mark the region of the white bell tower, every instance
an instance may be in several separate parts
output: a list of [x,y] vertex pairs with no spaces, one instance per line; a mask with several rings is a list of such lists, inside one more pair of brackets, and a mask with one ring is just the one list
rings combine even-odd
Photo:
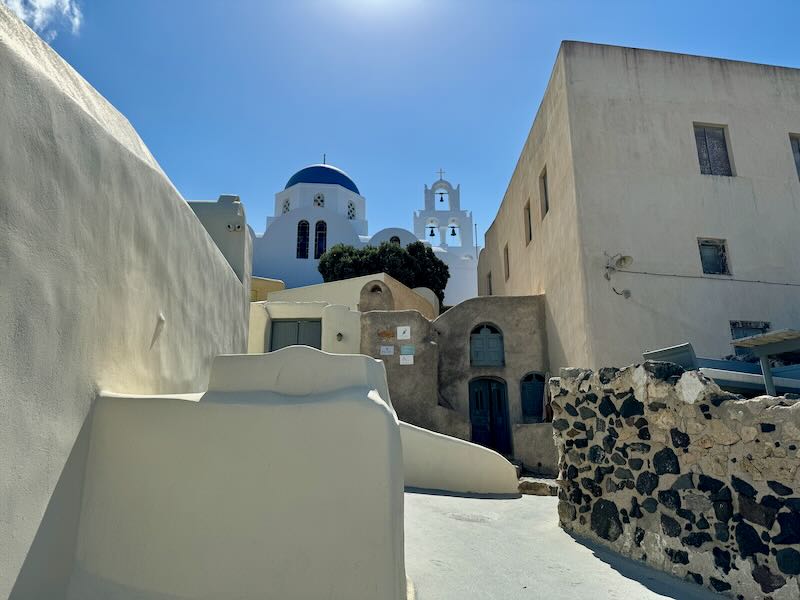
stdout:
[[472,219],[471,211],[460,210],[460,184],[454,188],[450,182],[443,179],[444,171],[440,170],[438,180],[434,182],[430,189],[426,183],[424,191],[424,210],[414,212],[414,232],[417,237],[429,241],[434,246],[445,248],[450,252],[461,254],[475,254]]
[[460,209],[460,185],[453,187],[451,183],[443,178],[445,172],[440,169],[438,179],[429,187],[425,184],[424,193],[424,210],[414,211],[414,233],[417,238],[429,242],[437,256],[449,266],[450,278],[445,290],[444,304],[451,306],[477,295],[477,251],[473,231],[472,212]]

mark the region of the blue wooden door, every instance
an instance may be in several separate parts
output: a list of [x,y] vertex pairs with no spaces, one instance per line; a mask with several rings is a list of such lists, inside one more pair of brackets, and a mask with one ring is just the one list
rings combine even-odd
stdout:
[[521,400],[523,416],[527,422],[544,422],[544,398],[545,384],[543,375],[536,373],[525,375],[521,383]]
[[511,444],[507,400],[506,387],[504,382],[491,379],[476,379],[469,383],[470,409],[470,417],[472,428],[472,441],[493,449],[504,455],[511,455]]

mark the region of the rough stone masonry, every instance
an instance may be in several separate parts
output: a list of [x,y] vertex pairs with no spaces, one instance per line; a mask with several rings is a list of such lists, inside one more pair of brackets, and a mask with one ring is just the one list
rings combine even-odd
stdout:
[[551,379],[554,437],[559,450],[559,520],[564,529],[597,540],[618,552],[735,598],[785,600],[800,598],[800,530],[800,400],[796,397],[761,397],[747,400],[725,392],[698,371],[686,371],[671,363],[650,362],[621,369],[580,370],[563,368],[560,377]]

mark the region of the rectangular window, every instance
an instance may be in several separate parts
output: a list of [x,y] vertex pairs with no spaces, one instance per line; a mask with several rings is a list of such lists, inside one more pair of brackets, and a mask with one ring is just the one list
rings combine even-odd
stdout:
[[701,174],[724,176],[733,176],[729,157],[727,141],[724,127],[699,125],[695,124],[694,129]]
[[543,219],[549,210],[549,194],[547,172],[546,167],[542,172],[539,179],[541,209],[541,218]]
[[798,177],[800,177],[800,136],[790,136],[791,147],[792,149],[795,166],[797,171]]
[[[769,331],[771,326],[769,322],[757,321],[730,321],[730,326],[732,339],[739,339],[765,333]],[[734,346],[736,355],[743,356],[747,356],[751,354],[750,348],[742,348]]]
[[287,346],[296,345],[305,345],[320,349],[321,347],[321,320],[273,320],[271,324],[270,347],[270,351],[274,351]]
[[532,225],[531,216],[530,201],[529,199],[524,208],[524,218],[525,236],[526,244],[530,243],[532,239]]
[[489,296],[493,295],[492,282],[492,275],[490,271],[487,275],[487,295],[490,295]]
[[508,245],[506,244],[504,248],[504,270],[505,280],[509,279],[510,272],[509,261],[509,256]]
[[727,245],[725,240],[721,239],[715,239],[699,238],[698,243],[703,273],[708,274],[727,275],[731,275],[727,253]]

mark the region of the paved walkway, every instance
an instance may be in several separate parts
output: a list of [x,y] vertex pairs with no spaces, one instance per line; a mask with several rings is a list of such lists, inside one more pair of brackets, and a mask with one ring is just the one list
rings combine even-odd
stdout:
[[561,599],[620,600],[650,600],[666,598],[684,600],[719,600],[720,596],[609,552],[601,547],[583,545],[557,527],[556,498],[528,496],[509,500],[480,499],[405,493],[406,572],[416,586],[417,600]]

